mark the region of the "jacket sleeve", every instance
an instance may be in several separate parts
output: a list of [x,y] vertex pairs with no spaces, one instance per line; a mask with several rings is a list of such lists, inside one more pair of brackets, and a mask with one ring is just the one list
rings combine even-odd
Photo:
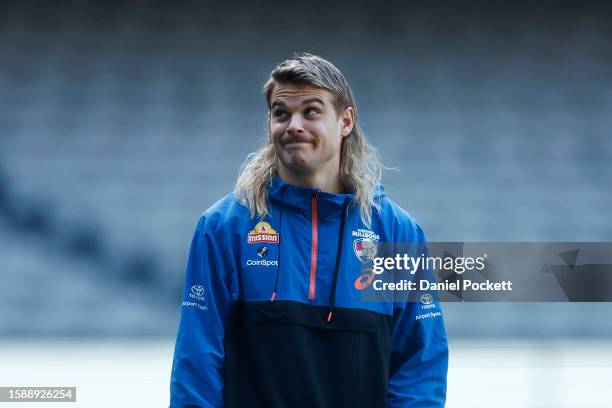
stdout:
[[218,238],[208,224],[204,214],[200,219],[193,237],[187,263],[180,320],[171,373],[170,408],[191,407],[215,408],[223,406],[224,336],[228,322],[232,293],[236,293],[231,267],[224,260],[224,251]]
[[[418,292],[414,297],[394,310],[393,321],[391,356],[388,395],[388,408],[437,408],[444,407],[446,398],[446,381],[448,365],[448,348],[447,339],[439,302],[436,295],[432,293],[434,299],[431,306],[420,301],[420,296],[427,292]],[[424,236],[421,230],[417,227],[420,241],[418,253],[428,254]],[[417,286],[419,279],[433,279],[433,274],[427,270],[419,270],[416,275]]]

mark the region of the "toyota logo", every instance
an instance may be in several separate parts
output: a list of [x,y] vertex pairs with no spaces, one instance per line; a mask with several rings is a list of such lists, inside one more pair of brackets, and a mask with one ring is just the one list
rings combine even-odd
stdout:
[[431,304],[433,301],[433,297],[431,294],[427,293],[428,294],[423,294],[420,298],[421,302],[424,304]]
[[201,285],[194,285],[191,287],[191,291],[194,295],[198,296],[202,296],[202,295],[204,292],[204,287]]

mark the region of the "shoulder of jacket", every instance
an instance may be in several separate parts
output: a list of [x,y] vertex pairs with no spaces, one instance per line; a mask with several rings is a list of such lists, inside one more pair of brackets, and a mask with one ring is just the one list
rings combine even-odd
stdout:
[[199,227],[215,231],[229,227],[238,221],[251,218],[249,212],[248,208],[238,202],[233,192],[231,192],[220,199],[213,204],[205,211],[201,214],[199,222]]
[[400,232],[405,236],[418,241],[425,241],[425,236],[423,230],[420,225],[412,215],[392,200],[386,196],[381,198],[381,207],[380,211],[381,221],[385,223],[393,223]]

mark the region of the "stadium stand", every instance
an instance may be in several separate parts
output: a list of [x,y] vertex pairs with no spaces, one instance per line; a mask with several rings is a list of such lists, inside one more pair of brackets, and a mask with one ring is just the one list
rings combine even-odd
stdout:
[[[284,37],[265,23],[270,16],[255,4],[231,10],[219,3],[170,5],[164,2],[149,2],[145,14],[140,6],[90,1],[55,4],[3,3],[0,16],[0,253],[3,283],[0,287],[0,335],[174,334],[186,254],[195,223],[202,211],[231,189],[241,163],[264,140],[266,111],[260,88],[273,64],[299,50],[310,50],[332,59],[344,70],[354,87],[364,127],[388,166],[400,168],[385,172],[386,191],[422,223],[430,241],[611,241],[612,165],[612,93],[603,90],[610,85],[609,30],[595,14],[568,28],[569,16],[556,16],[561,28],[542,27],[536,19],[524,18],[518,28],[502,16],[488,22],[475,11],[463,13],[464,26],[451,16],[437,16],[425,6],[406,16],[385,12],[383,16],[358,10],[341,34],[330,39],[331,29],[321,22],[321,31],[305,33],[313,16],[302,16]],[[495,305],[484,310],[476,305],[448,305],[448,331],[466,336],[544,334],[612,333],[611,325],[596,327],[580,320],[579,315],[601,309],[591,305]],[[218,22],[232,15],[232,31]],[[346,49],[345,41],[360,45],[353,51]],[[520,317],[529,312],[537,326]],[[433,24],[434,16],[446,24]],[[388,25],[375,19],[388,18]]]

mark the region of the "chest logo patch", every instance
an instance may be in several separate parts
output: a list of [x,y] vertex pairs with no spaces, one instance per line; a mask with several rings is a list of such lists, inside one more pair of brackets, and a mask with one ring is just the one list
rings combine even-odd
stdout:
[[269,223],[262,221],[257,223],[253,230],[248,233],[247,241],[249,244],[264,243],[268,243],[277,244],[279,241],[279,234],[273,229]]
[[366,263],[371,261],[377,256],[377,244],[380,237],[373,232],[365,229],[352,230],[352,235],[354,238],[353,245],[354,253],[361,263]]

